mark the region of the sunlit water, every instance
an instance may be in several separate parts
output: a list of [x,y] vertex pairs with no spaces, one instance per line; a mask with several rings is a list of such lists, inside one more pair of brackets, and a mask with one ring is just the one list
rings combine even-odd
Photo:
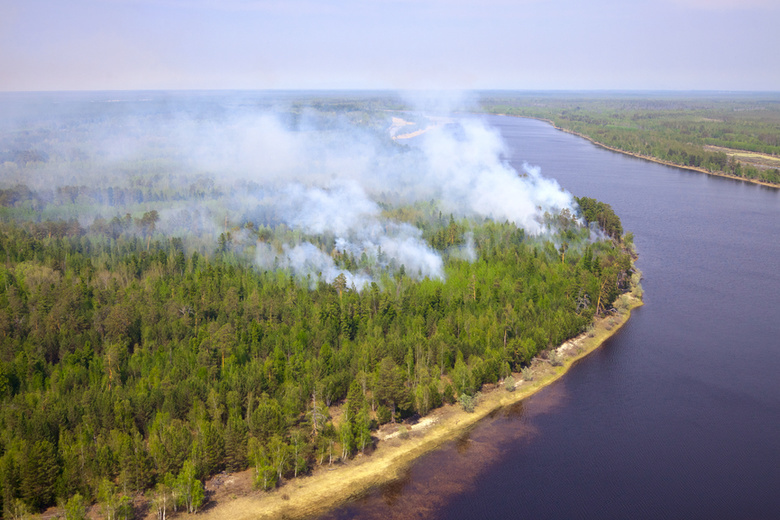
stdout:
[[593,197],[611,204],[635,238],[644,275],[645,306],[635,311],[627,325],[603,347],[575,366],[564,378],[524,402],[494,415],[458,440],[418,460],[400,481],[369,492],[365,497],[325,516],[329,518],[420,518],[443,519],[516,518],[595,518],[780,519],[780,191],[663,166],[610,152],[537,121],[496,116],[488,119],[508,141],[508,160],[519,169],[524,161],[540,166],[544,175],[555,178],[574,195]]

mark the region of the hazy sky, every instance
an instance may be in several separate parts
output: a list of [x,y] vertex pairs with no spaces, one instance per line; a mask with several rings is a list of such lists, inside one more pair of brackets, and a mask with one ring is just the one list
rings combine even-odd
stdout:
[[780,0],[207,0],[0,0],[0,90],[191,89],[493,89],[633,89],[780,90]]

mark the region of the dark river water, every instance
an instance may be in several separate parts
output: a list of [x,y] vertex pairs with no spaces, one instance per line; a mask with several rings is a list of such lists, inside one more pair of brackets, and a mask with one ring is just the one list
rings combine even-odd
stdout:
[[644,278],[645,306],[634,311],[629,323],[601,348],[573,367],[565,377],[523,402],[489,417],[461,438],[418,460],[399,481],[371,492],[323,518],[379,518],[476,519],[488,518],[699,519],[780,519],[780,191],[668,167],[611,152],[538,121],[496,116],[488,119],[502,133],[508,145],[508,158],[518,169],[524,161],[537,166],[575,195],[593,197],[613,205],[626,229],[634,232]]

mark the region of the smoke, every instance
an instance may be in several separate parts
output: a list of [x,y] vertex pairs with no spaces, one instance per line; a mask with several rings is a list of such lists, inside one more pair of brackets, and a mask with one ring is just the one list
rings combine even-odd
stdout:
[[524,229],[530,234],[539,234],[545,230],[541,220],[545,212],[557,213],[564,209],[573,210],[574,204],[572,196],[563,190],[555,180],[542,177],[540,168],[524,164],[523,172],[519,173],[503,160],[505,146],[496,130],[486,127],[481,120],[467,119],[447,127],[435,130],[425,134],[421,146],[428,164],[427,182],[440,187],[441,200],[448,210],[490,218],[499,221],[509,221]]
[[276,251],[271,245],[263,243],[258,244],[256,251],[255,260],[258,266],[269,270],[288,269],[300,276],[310,277],[312,287],[316,281],[320,279],[330,284],[340,275],[344,275],[348,286],[362,289],[372,281],[371,277],[360,273],[353,273],[347,270],[336,267],[333,258],[320,250],[308,241],[294,246],[284,244],[281,251]]
[[[25,134],[30,143],[19,145],[19,132],[1,136],[15,141],[0,151],[13,160],[12,147],[27,146],[50,160],[27,165],[6,161],[2,174],[10,185],[15,178],[34,178],[39,186],[88,184],[92,190],[125,185],[142,192],[140,198],[117,190],[106,196],[112,201],[92,205],[92,214],[109,215],[119,209],[136,212],[156,209],[160,215],[157,232],[194,232],[215,237],[231,228],[234,241],[246,249],[253,246],[256,265],[266,269],[284,268],[300,275],[331,282],[342,273],[357,289],[376,279],[381,272],[401,269],[414,278],[444,279],[443,259],[427,244],[418,228],[388,216],[388,206],[434,202],[443,213],[513,222],[531,236],[545,233],[544,214],[575,209],[574,199],[553,180],[542,177],[540,169],[526,164],[520,173],[508,164],[501,135],[478,117],[452,114],[474,105],[474,97],[455,95],[415,95],[412,103],[422,108],[407,112],[345,108],[302,109],[284,100],[255,100],[168,94],[160,98],[146,98],[117,103],[99,102],[71,108],[64,123],[47,116],[44,127]],[[275,228],[282,224],[291,231],[264,238],[238,233],[235,227],[247,224]],[[467,236],[463,245],[448,254],[471,261],[476,258],[472,236]],[[414,138],[393,139],[399,120],[414,121]]]
[[[557,213],[564,209],[574,212],[573,198],[554,181],[541,176],[540,169],[526,164],[520,174],[501,158],[506,150],[499,134],[477,118],[450,119],[448,123],[431,128],[398,150],[361,130],[340,128],[329,135],[311,131],[292,132],[276,127],[283,137],[273,136],[273,141],[286,142],[283,152],[295,150],[295,157],[277,158],[270,168],[258,171],[252,178],[267,185],[267,181],[278,184],[282,178],[288,185],[262,191],[262,204],[290,228],[311,235],[331,234],[336,238],[334,250],[324,252],[309,244],[296,245],[276,252],[272,262],[301,274],[313,274],[330,281],[346,271],[335,266],[332,255],[349,255],[355,259],[364,258],[363,273],[369,277],[380,269],[394,270],[402,267],[411,277],[439,279],[444,278],[442,257],[424,242],[420,230],[408,224],[383,218],[379,202],[410,203],[435,200],[445,212],[467,217],[479,217],[514,223],[531,235],[543,233],[546,229],[543,219],[545,213]],[[472,236],[468,236],[464,246],[450,252],[453,256],[473,261],[476,257]],[[269,252],[264,248],[257,263],[266,267],[271,265]],[[369,279],[358,278],[353,281],[358,288]],[[251,205],[253,201],[244,199],[239,205]],[[278,165],[288,161],[290,165],[280,169]]]
[[[398,223],[382,217],[380,208],[354,180],[335,180],[327,187],[306,187],[297,183],[288,186],[268,197],[274,202],[284,224],[308,235],[333,235],[335,248],[328,255],[309,242],[302,242],[291,247],[285,243],[278,252],[267,246],[258,247],[257,263],[265,268],[284,267],[302,275],[314,275],[330,282],[342,273],[358,288],[373,280],[368,273],[401,268],[414,278],[444,279],[443,262],[440,256],[423,241],[420,230],[406,223]],[[346,255],[357,261],[361,276],[336,267],[333,256]]]
[[477,253],[475,247],[473,233],[469,232],[465,233],[464,241],[461,245],[450,248],[448,251],[451,257],[470,262],[476,261],[477,257]]
[[299,228],[310,234],[319,234],[330,232],[338,236],[343,236],[355,231],[368,220],[373,221],[379,213],[379,206],[368,197],[359,185],[353,181],[338,180],[332,182],[329,189],[314,187],[305,187],[299,184],[292,184],[284,190],[281,201],[282,213],[287,224],[294,228]]

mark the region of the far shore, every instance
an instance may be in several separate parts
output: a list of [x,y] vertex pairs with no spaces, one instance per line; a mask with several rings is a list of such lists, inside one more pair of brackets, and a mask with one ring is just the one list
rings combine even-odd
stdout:
[[556,129],[585,139],[596,145],[605,149],[641,159],[664,165],[719,177],[727,178],[751,183],[774,188],[780,188],[780,185],[774,184],[759,180],[741,177],[720,171],[713,171],[703,168],[688,166],[662,160],[654,157],[627,151],[616,148],[597,141],[590,137],[575,131],[560,127],[551,120],[537,117],[507,114],[494,114],[528,119],[532,119],[548,123]]
[[409,435],[398,436],[398,425],[385,425],[377,434],[379,441],[371,454],[357,456],[345,462],[316,468],[311,475],[288,480],[275,490],[266,492],[250,489],[252,469],[233,475],[223,475],[209,481],[206,487],[215,491],[215,498],[197,516],[206,519],[258,520],[263,519],[302,519],[314,517],[360,496],[373,487],[395,480],[414,460],[453,439],[493,412],[527,398],[562,377],[573,364],[595,350],[614,334],[627,322],[633,309],[642,305],[642,300],[631,292],[621,296],[616,306],[619,310],[614,314],[597,319],[589,331],[563,344],[557,349],[558,361],[554,367],[549,360],[535,359],[531,367],[533,378],[529,381],[523,380],[520,373],[512,374],[517,382],[514,391],[507,391],[502,383],[484,390],[474,412],[467,413],[457,404],[443,406],[422,419],[415,425],[405,426]]

